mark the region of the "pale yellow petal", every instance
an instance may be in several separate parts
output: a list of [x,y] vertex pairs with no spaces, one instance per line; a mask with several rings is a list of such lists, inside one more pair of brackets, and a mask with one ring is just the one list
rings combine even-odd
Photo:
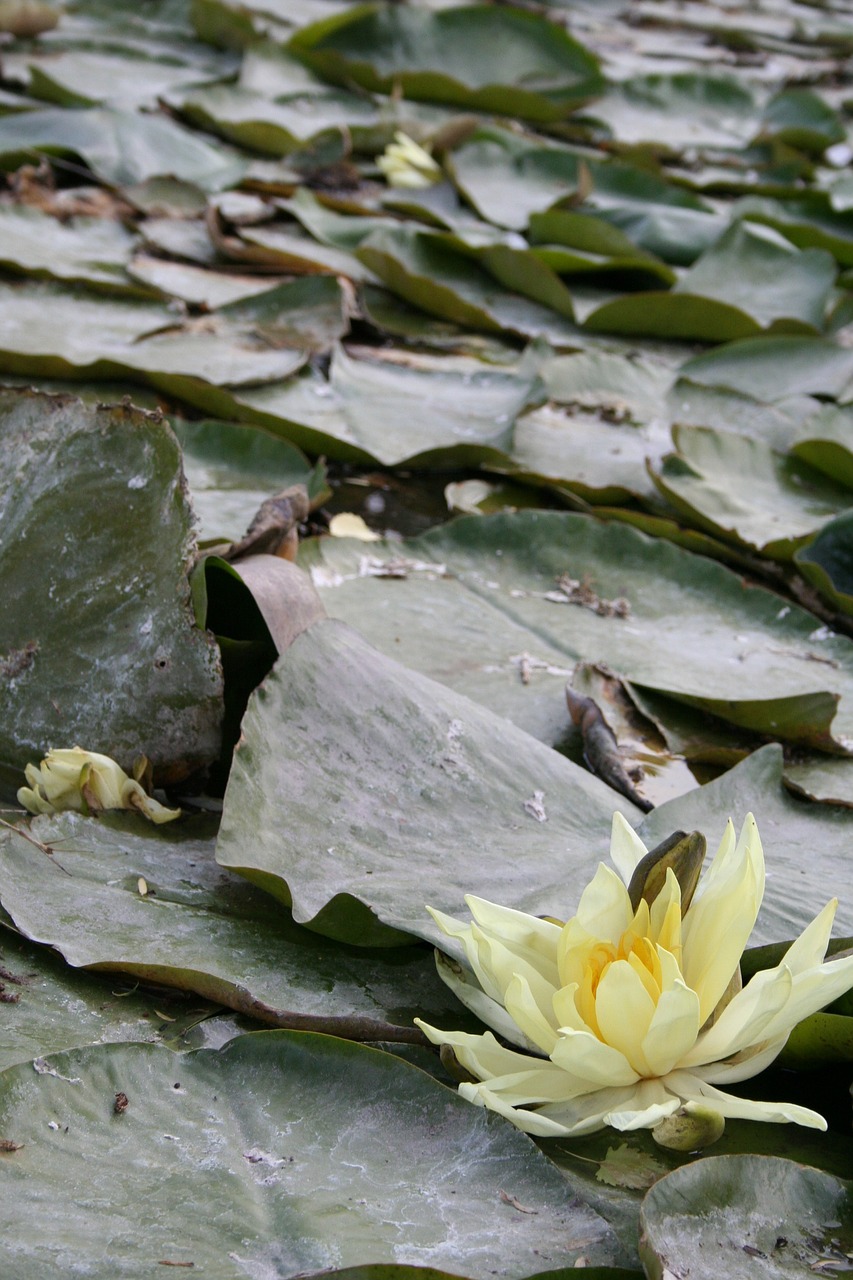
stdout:
[[604,1118],[606,1123],[619,1131],[632,1131],[644,1128],[652,1128],[662,1120],[677,1111],[681,1104],[681,1099],[670,1092],[660,1080],[642,1080],[637,1085],[628,1105],[623,1104],[613,1108]]
[[646,846],[621,813],[617,811],[613,814],[611,834],[610,857],[623,882],[627,888],[637,864],[649,853]]
[[535,1044],[543,1053],[550,1054],[556,1045],[558,1040],[553,1012],[553,988],[549,991],[547,1004],[542,1008],[526,977],[517,973],[507,987],[504,1000],[507,1011],[525,1036]]
[[539,1067],[543,1064],[526,1054],[503,1048],[490,1031],[479,1035],[461,1032],[445,1032],[433,1027],[418,1018],[414,1021],[432,1043],[438,1045],[446,1044],[453,1048],[459,1061],[467,1071],[481,1079],[529,1071],[532,1064]]
[[465,901],[478,925],[485,931],[493,933],[509,946],[514,945],[525,951],[536,952],[556,966],[556,954],[561,932],[561,926],[517,910],[497,905],[473,895],[467,895]]
[[680,1065],[689,1068],[726,1058],[768,1038],[767,1029],[773,1018],[785,1008],[791,996],[793,980],[789,970],[781,966],[775,969],[759,971],[729,1003],[715,1023],[700,1034],[693,1047],[684,1055]]
[[544,1137],[555,1137],[566,1136],[570,1131],[565,1125],[547,1118],[538,1111],[530,1111],[523,1109],[516,1109],[499,1095],[493,1092],[485,1084],[459,1084],[458,1093],[471,1102],[494,1111],[508,1120],[519,1129],[533,1136]]
[[783,958],[784,965],[795,975],[805,970],[821,964],[824,959],[831,934],[838,903],[838,899],[832,899],[789,947]]
[[641,1075],[652,1074],[640,1048],[650,1026],[655,1006],[638,976],[627,962],[622,960],[612,963],[604,974],[598,986],[595,1003],[596,1016],[601,1034],[605,1042],[621,1052],[634,1069]]
[[623,1087],[633,1084],[639,1077],[638,1073],[618,1049],[599,1040],[589,1032],[563,1029],[560,1034],[560,1040],[550,1056],[552,1061],[566,1072],[578,1086],[577,1092],[604,1087]]
[[575,1030],[589,1030],[582,1018],[577,1007],[575,997],[578,988],[577,984],[573,983],[556,990],[552,999],[552,1004],[556,1025],[561,1029],[569,1028]]
[[[523,976],[529,983],[536,999],[542,1008],[551,1007],[552,998],[558,984],[558,977],[552,966],[534,954],[531,963],[530,954],[523,957],[515,947],[507,947],[495,937],[481,932],[475,923],[472,927],[472,936],[476,944],[480,969],[487,975],[500,1001],[505,1003],[505,993],[510,983],[517,974]],[[549,968],[550,974],[543,974],[541,968]]]
[[710,1016],[732,978],[755,922],[763,891],[763,855],[754,818],[748,815],[736,847],[731,847],[733,836],[725,837],[707,876],[708,883],[700,885],[683,922],[682,969],[686,983],[699,994],[701,1018],[703,1022]]
[[811,1110],[791,1103],[755,1101],[732,1096],[717,1089],[712,1085],[687,1072],[674,1072],[663,1082],[686,1100],[700,1101],[710,1105],[726,1118],[752,1120],[776,1123],[790,1122],[825,1131],[828,1125],[823,1117]]
[[816,968],[794,976],[790,998],[783,1009],[779,1011],[769,1023],[765,1030],[767,1038],[788,1033],[797,1023],[830,1003],[853,987],[853,955],[827,961]]
[[682,982],[677,982],[671,989],[663,993],[658,1001],[647,1033],[642,1042],[641,1051],[653,1075],[660,1076],[667,1074],[682,1058],[694,1044],[699,1030],[699,1001],[696,993]]
[[599,864],[593,879],[583,891],[575,917],[579,924],[594,937],[615,943],[630,924],[634,914],[626,888],[616,873],[604,864]]
[[486,993],[491,999],[500,1002],[503,994],[489,974],[485,972],[480,962],[479,948],[473,935],[471,925],[457,920],[427,905],[426,909],[439,927],[446,935],[457,940],[462,944],[467,962]]
[[502,1004],[485,993],[473,972],[437,950],[435,956],[437,970],[441,978],[461,1002],[485,1024],[502,1037],[523,1050],[534,1053],[538,1052],[538,1046],[526,1037]]
[[788,1038],[787,1034],[781,1037],[749,1047],[731,1058],[692,1068],[690,1073],[700,1079],[716,1084],[732,1084],[754,1077],[771,1065],[784,1048]]

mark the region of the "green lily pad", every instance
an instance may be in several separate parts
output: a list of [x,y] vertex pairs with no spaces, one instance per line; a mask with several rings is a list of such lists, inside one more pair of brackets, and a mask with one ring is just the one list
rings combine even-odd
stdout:
[[607,124],[614,139],[623,147],[643,142],[669,152],[677,152],[684,148],[710,146],[722,147],[743,144],[755,133],[759,115],[753,94],[732,76],[716,76],[698,72],[652,74],[621,81],[589,108],[591,116]]
[[853,491],[853,407],[847,406],[823,405],[801,425],[791,445],[791,453]]
[[538,394],[537,359],[534,352],[508,370],[466,357],[438,356],[418,360],[401,351],[348,351],[339,346],[333,353],[328,380],[312,369],[287,383],[234,393],[237,416],[266,427],[312,452],[343,458],[375,459],[387,465],[403,462],[419,466],[463,464],[496,456],[510,437],[515,416]]
[[290,40],[289,48],[323,78],[339,84],[353,81],[369,90],[389,94],[396,91],[417,100],[448,103],[468,109],[514,114],[530,120],[559,120],[603,85],[596,57],[559,27],[536,14],[471,5],[437,11],[355,6],[347,15],[302,28]]
[[[0,900],[21,934],[56,949],[74,969],[105,970],[196,994],[266,1023],[286,1015],[303,1026],[363,1039],[393,1038],[394,1026],[415,1035],[411,1020],[426,1009],[439,1018],[455,1017],[454,1001],[437,975],[428,950],[409,946],[390,952],[355,952],[300,929],[278,903],[243,880],[226,872],[213,860],[216,822],[206,817],[186,819],[166,830],[123,815],[98,820],[67,813],[55,818],[41,818],[32,823],[32,835],[56,851],[50,856],[17,833],[1,831]],[[144,879],[146,894],[140,894],[139,879]]]
[[[2,765],[18,770],[52,746],[81,746],[111,755],[128,769],[139,754],[147,755],[162,778],[181,777],[218,754],[221,680],[214,640],[193,625],[187,574],[194,545],[178,446],[167,423],[129,408],[88,408],[68,397],[49,397],[26,391],[0,392],[0,448],[3,460],[0,501],[5,538],[0,566],[3,598],[27,602],[26,607],[4,610],[0,641],[6,689],[0,748]],[[38,564],[40,589],[33,592],[33,566]]]
[[776,559],[790,559],[798,548],[850,504],[850,492],[806,464],[776,452],[760,441],[735,433],[677,426],[672,430],[677,452],[668,455],[652,473],[657,487],[677,511],[723,539],[733,539]]
[[0,1016],[4,1039],[0,1051],[0,1071],[12,1065],[64,1049],[100,1043],[168,1040],[175,1046],[183,1038],[182,1048],[200,1047],[199,1037],[222,1034],[226,1040],[247,1027],[236,1028],[233,1018],[212,1017],[216,1028],[209,1024],[215,1008],[173,993],[143,991],[136,985],[111,977],[73,971],[48,948],[35,946],[8,928],[0,929],[0,966],[4,988]]
[[847,512],[824,526],[815,538],[795,554],[795,561],[801,573],[843,614],[853,615],[853,512]]
[[304,93],[273,101],[239,86],[219,84],[194,90],[182,98],[180,108],[182,115],[193,124],[216,133],[250,150],[272,156],[288,155],[327,130],[373,130],[381,119],[379,111],[370,100],[352,93],[329,90]]
[[501,287],[484,267],[453,248],[452,239],[443,235],[401,227],[373,232],[360,246],[356,254],[386,286],[422,310],[465,327],[495,332],[505,331],[523,336],[542,336],[567,345],[576,345],[577,331],[570,321],[537,302]]
[[787,762],[785,766],[785,781],[791,790],[810,799],[824,803],[842,805],[853,808],[853,761],[846,758],[833,758],[814,753],[810,755]]
[[305,322],[308,341],[326,341],[343,327],[340,287],[332,281],[326,297],[306,296],[306,289],[300,282],[284,284],[247,300],[222,307],[215,315],[178,320],[162,304],[79,296],[75,290],[50,285],[0,286],[0,366],[9,372],[95,378],[131,378],[149,383],[216,414],[229,400],[217,390],[225,386],[250,386],[279,381],[302,367],[309,351],[291,344],[301,340],[300,322]]
[[37,98],[68,107],[91,107],[101,104],[112,104],[123,109],[144,107],[150,109],[156,106],[159,98],[178,88],[217,77],[225,69],[208,50],[207,64],[189,65],[142,56],[141,51],[132,57],[120,52],[71,48],[60,53],[53,52],[47,57],[30,56],[26,59],[30,75],[28,91]]
[[845,141],[846,135],[843,121],[820,95],[807,88],[791,88],[774,96],[767,105],[762,122],[763,132],[770,134],[791,146],[810,152],[823,153],[831,144]]
[[806,332],[822,329],[826,306],[835,277],[834,261],[825,251],[817,249],[798,250],[771,229],[737,222],[678,280],[669,293],[629,295],[603,305],[585,321],[591,329],[725,342],[750,337],[765,329]]
[[[216,856],[219,863],[244,875],[292,907],[294,918],[314,930],[359,945],[398,945],[410,935],[440,937],[423,903],[456,912],[467,891],[538,913],[568,910],[588,880],[593,862],[608,837],[614,794],[600,781],[468,699],[386,658],[343,624],[329,620],[315,624],[288,648],[248,706],[228,785]],[[633,815],[634,806],[620,798],[620,808]]]
[[322,500],[329,492],[325,482],[325,468],[319,462],[312,467],[307,458],[296,447],[257,428],[215,421],[189,422],[173,418],[172,425],[183,451],[183,465],[192,497],[193,508],[198,521],[200,540],[216,537],[236,541],[243,536],[261,504],[275,493],[297,484],[304,484],[312,504]]
[[138,183],[155,176],[175,175],[208,191],[220,190],[239,181],[246,167],[245,160],[220,148],[215,148],[167,118],[106,107],[71,111],[53,108],[0,118],[0,169],[13,169],[44,156],[78,154],[101,181],[116,186]]
[[529,479],[566,489],[592,503],[622,502],[632,496],[652,497],[655,491],[646,471],[645,459],[660,459],[670,446],[669,413],[666,396],[673,379],[672,371],[658,365],[604,352],[582,352],[545,359],[539,373],[550,399],[546,405],[527,411],[516,420],[509,451],[514,470]]
[[[572,1193],[573,1189],[526,1136],[466,1102],[416,1068],[387,1054],[327,1038],[282,1031],[240,1037],[220,1051],[203,1050],[179,1057],[155,1046],[103,1046],[54,1055],[40,1075],[29,1065],[8,1069],[0,1079],[0,1126],[21,1148],[0,1167],[4,1187],[0,1254],[23,1280],[43,1277],[58,1265],[96,1272],[103,1261],[103,1239],[123,1241],[110,1263],[114,1276],[135,1276],[159,1264],[192,1263],[204,1272],[229,1280],[271,1269],[283,1280],[325,1268],[382,1262],[452,1267],[477,1280],[522,1278],[548,1262],[563,1264],[582,1254],[594,1263],[613,1263],[621,1252],[608,1225]],[[466,1151],[464,1195],[450,1151]],[[534,1213],[519,1212],[501,1198],[501,1191]],[[117,1092],[128,1102],[117,1114]]]
[[807,394],[844,399],[853,393],[853,351],[823,338],[785,336],[751,338],[728,344],[692,359],[682,366],[681,375],[701,384],[726,388],[770,402],[794,395]]
[[640,1254],[649,1275],[682,1274],[688,1269],[694,1280],[716,1280],[722,1273],[731,1280],[753,1280],[758,1274],[786,1280],[847,1268],[847,1255],[853,1247],[853,1185],[830,1174],[781,1158],[745,1155],[712,1156],[687,1165],[659,1180],[646,1196],[641,1212]]
[[[622,526],[564,512],[519,512],[512,516],[466,517],[402,544],[371,544],[371,569],[363,568],[364,547],[340,538],[312,543],[301,553],[332,616],[343,617],[387,653],[483,702],[547,742],[558,743],[566,726],[562,686],[576,660],[604,662],[623,677],[748,729],[831,750],[853,738],[852,642],[819,626],[814,616],[761,588],[745,586],[740,576],[705,558]],[[525,686],[518,677],[518,656],[527,653],[535,675]],[[405,581],[383,577],[383,564],[396,559]],[[618,600],[627,601],[627,616],[616,616]],[[833,727],[835,747],[829,730],[840,694],[842,699]],[[560,588],[566,576],[580,586]],[[586,602],[576,594],[586,584]]]
[[45,276],[61,280],[84,281],[96,286],[106,286],[119,291],[133,288],[124,272],[137,239],[118,222],[107,218],[75,217],[65,223],[29,206],[0,207],[0,260],[5,268],[29,275]]
[[829,193],[815,191],[790,199],[774,199],[748,196],[736,203],[735,212],[741,217],[773,227],[799,248],[816,247],[830,252],[842,266],[853,266],[853,231],[849,211],[835,211]]

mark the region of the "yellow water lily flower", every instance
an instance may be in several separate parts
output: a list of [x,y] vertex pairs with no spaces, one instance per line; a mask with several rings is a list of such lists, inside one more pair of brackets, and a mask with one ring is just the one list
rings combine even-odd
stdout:
[[827,1127],[821,1115],[802,1106],[742,1099],[717,1088],[755,1076],[777,1057],[794,1025],[853,986],[853,956],[823,962],[838,901],[831,901],[791,946],[778,966],[758,972],[740,991],[738,963],[757,917],[764,890],[764,857],[755,819],[749,814],[737,839],[730,820],[715,857],[682,910],[682,889],[671,865],[643,899],[631,881],[647,849],[619,813],[615,814],[610,855],[617,872],[602,863],[581,898],[576,915],[564,925],[471,897],[465,899],[475,920],[467,925],[433,910],[441,930],[461,943],[472,973],[438,953],[440,974],[467,1006],[521,1052],[504,1046],[490,1031],[480,1035],[440,1031],[417,1020],[432,1043],[451,1047],[459,1064],[474,1080],[458,1087],[467,1099],[498,1112],[527,1133],[545,1137],[582,1135],[609,1125],[620,1130],[653,1128],[679,1110],[726,1117]]
[[[180,817],[181,809],[168,809],[149,796],[138,779],[129,777],[114,760],[106,756],[75,747],[49,751],[39,766],[28,764],[24,771],[29,787],[21,787],[17,793],[18,802],[32,814],[53,814],[67,810],[88,813],[111,809],[135,809],[158,825]],[[140,761],[140,777],[148,765],[143,756]]]
[[378,167],[384,175],[390,186],[399,188],[420,189],[428,187],[440,181],[443,175],[440,167],[427,150],[418,144],[402,131],[396,131],[394,142],[390,143],[376,161]]

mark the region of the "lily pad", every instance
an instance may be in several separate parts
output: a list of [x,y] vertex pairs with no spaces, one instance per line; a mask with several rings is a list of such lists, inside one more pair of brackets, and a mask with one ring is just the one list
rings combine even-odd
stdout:
[[724,342],[749,337],[765,329],[790,332],[820,331],[835,275],[834,260],[822,249],[797,250],[770,228],[737,222],[675,283],[670,293],[630,295],[605,304],[585,320],[592,329]]
[[[548,743],[558,742],[565,722],[562,685],[577,659],[604,663],[635,684],[662,692],[742,727],[826,749],[853,738],[852,642],[817,626],[814,616],[761,588],[745,585],[740,576],[705,558],[622,526],[564,512],[519,512],[511,516],[466,517],[402,544],[372,544],[369,566],[362,546],[340,539],[311,543],[302,554],[330,613],[358,626],[372,642],[412,666],[482,701]],[[526,687],[518,678],[518,659],[526,652],[537,673]],[[587,586],[586,599],[560,587],[560,579]],[[382,576],[391,560],[399,561],[403,580]],[[839,694],[843,696],[831,734],[830,729]],[[619,617],[614,601],[628,601]]]
[[785,1159],[764,1156],[726,1155],[695,1161],[659,1180],[648,1193],[641,1211],[640,1252],[649,1275],[689,1273],[696,1280],[716,1280],[722,1273],[732,1280],[755,1280],[755,1276],[780,1278],[809,1276],[846,1267],[847,1255],[853,1247],[853,1185],[832,1175]]
[[137,238],[113,219],[76,217],[65,222],[31,207],[0,207],[0,262],[6,267],[25,274],[51,277],[62,280],[84,281],[95,286],[108,286],[116,290],[129,290],[133,288],[124,272]]
[[[282,1031],[240,1037],[220,1051],[203,1050],[179,1057],[155,1046],[103,1046],[54,1055],[39,1074],[29,1065],[8,1069],[0,1079],[0,1126],[21,1148],[0,1167],[4,1189],[0,1254],[23,1280],[38,1280],[58,1266],[95,1272],[102,1265],[104,1240],[122,1240],[109,1264],[115,1277],[136,1276],[155,1265],[191,1264],[224,1280],[236,1280],[271,1268],[283,1280],[325,1268],[382,1262],[461,1268],[474,1280],[523,1277],[551,1262],[562,1265],[582,1254],[594,1263],[613,1263],[621,1253],[610,1228],[573,1190],[526,1136],[466,1102],[416,1068],[387,1054],[327,1038]],[[465,1150],[464,1196],[461,1191],[452,1151]],[[518,1212],[500,1192],[533,1212]],[[118,1092],[128,1103],[118,1112]]]
[[304,484],[312,503],[320,501],[329,491],[325,483],[325,470],[320,462],[312,466],[300,450],[258,428],[214,421],[189,422],[175,418],[172,424],[183,451],[183,463],[201,539],[217,537],[235,541],[242,537],[262,503],[275,493],[297,484]]
[[725,539],[733,538],[776,559],[790,559],[798,547],[850,505],[850,492],[804,463],[773,451],[761,442],[739,434],[696,428],[674,427],[673,438],[677,452],[667,455],[651,473],[660,491],[680,514],[686,513],[690,521]]
[[11,169],[44,156],[75,154],[83,158],[98,178],[113,186],[131,185],[156,176],[173,175],[209,191],[221,190],[238,182],[246,168],[246,161],[222,148],[215,148],[168,118],[108,107],[70,111],[52,108],[0,118],[0,168]]
[[[604,784],[484,708],[381,655],[342,623],[326,620],[316,624],[291,645],[249,704],[228,785],[216,856],[221,865],[238,871],[292,907],[295,919],[316,931],[359,945],[398,945],[410,935],[440,937],[423,904],[455,912],[470,891],[535,913],[568,911],[589,878],[590,868],[608,837],[614,795]],[[627,815],[636,812],[629,801],[619,801]],[[468,836],[474,823],[479,835],[473,843]]]
[[510,436],[515,417],[538,392],[536,354],[518,362],[514,369],[497,368],[467,357],[439,356],[418,362],[401,351],[351,351],[339,346],[333,353],[328,380],[312,368],[286,384],[234,392],[237,416],[279,433],[307,450],[345,459],[374,459],[387,465],[403,462],[420,466],[463,464],[498,455]]
[[[88,408],[69,398],[10,391],[0,393],[0,448],[3,460],[0,499],[4,537],[0,568],[3,598],[27,602],[26,609],[5,609],[0,641],[6,687],[0,749],[3,766],[19,769],[42,756],[50,745],[79,745],[111,755],[128,768],[140,753],[147,754],[161,778],[181,777],[218,754],[221,680],[214,640],[193,625],[187,576],[194,544],[178,445],[166,422],[127,408]],[[39,565],[40,591],[32,592],[33,565]]]
[[557,343],[576,345],[577,331],[570,321],[537,302],[504,288],[478,263],[455,249],[451,239],[445,236],[403,227],[373,232],[360,246],[356,254],[386,286],[423,311],[469,328],[498,332],[505,331],[523,336],[541,335]]
[[728,344],[688,361],[681,369],[681,375],[704,385],[727,388],[770,402],[794,395],[807,394],[843,399],[853,396],[853,350],[821,338],[786,336],[750,338]]
[[853,513],[847,512],[825,526],[812,541],[798,551],[795,556],[797,566],[803,574],[841,613],[853,615]]
[[302,28],[291,39],[289,49],[325,79],[338,83],[354,82],[372,91],[389,94],[396,91],[414,99],[446,103],[481,111],[514,114],[531,120],[559,120],[603,85],[596,57],[558,26],[534,13],[471,5],[436,11],[409,9],[355,7],[345,16]]
[[[32,825],[32,835],[55,852],[51,856],[17,833],[1,832],[0,900],[21,934],[56,949],[74,969],[103,970],[190,992],[270,1024],[288,1016],[291,1025],[375,1040],[415,1035],[411,1020],[425,1008],[446,1019],[455,1002],[437,976],[429,951],[414,946],[377,954],[353,951],[300,929],[278,903],[243,880],[224,871],[213,861],[216,822],[207,816],[183,820],[168,833],[132,818],[113,816],[99,820],[68,813],[56,818],[39,818]],[[140,876],[147,892],[140,894]]]
[[[196,1017],[207,1020],[216,1006],[199,1007],[200,1001],[189,1002],[182,996],[144,990],[112,977],[75,972],[48,948],[35,946],[8,928],[0,929],[0,965],[4,987],[0,1016],[4,1038],[0,1051],[0,1069],[60,1050],[92,1044],[131,1041],[175,1040],[175,1023],[183,1028]],[[237,1032],[233,1025],[229,1037]]]

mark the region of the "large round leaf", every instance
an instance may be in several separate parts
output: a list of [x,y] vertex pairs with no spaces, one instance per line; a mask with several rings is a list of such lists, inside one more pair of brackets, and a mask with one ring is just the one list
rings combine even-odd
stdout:
[[[456,914],[468,892],[535,913],[569,914],[607,845],[615,795],[603,783],[486,709],[383,656],[342,623],[325,620],[301,635],[279,660],[273,672],[249,703],[229,780],[216,858],[292,905],[295,919],[321,932],[360,945],[401,943],[409,932],[435,939],[443,937],[425,911],[425,903]],[[638,811],[620,796],[619,807],[629,817]]]
[[[578,515],[553,512],[519,512],[510,516],[466,517],[406,543],[373,544],[367,561],[363,545],[332,538],[313,543],[303,554],[329,612],[359,627],[369,639],[407,664],[476,697],[545,740],[558,742],[566,726],[562,687],[576,660],[604,662],[634,683],[666,693],[743,727],[825,747],[838,695],[843,697],[832,731],[839,737],[853,738],[853,643],[817,626],[815,617],[760,588],[747,586],[739,576],[709,560],[627,528]],[[519,678],[519,658],[526,653],[533,675],[526,685]],[[384,567],[392,560],[398,564],[393,579]]]
[[107,1257],[110,1277],[137,1277],[162,1266],[191,1265],[214,1280],[242,1280],[263,1275],[283,1280],[326,1269],[381,1262],[441,1267],[478,1279],[525,1277],[544,1267],[571,1265],[578,1257],[606,1265],[621,1259],[611,1230],[524,1135],[393,1056],[326,1037],[267,1031],[238,1038],[221,1051],[203,1050],[179,1057],[155,1046],[119,1045],[72,1051],[51,1057],[37,1073],[28,1063],[0,1075],[0,1135],[22,1146],[0,1163],[0,1252],[4,1273],[18,1280],[44,1280],[45,1275],[103,1275]]
[[697,1160],[659,1180],[647,1195],[641,1212],[640,1252],[648,1275],[655,1280],[689,1274],[692,1280],[741,1280],[803,1278],[846,1270],[853,1243],[853,1184],[821,1171],[780,1158],[746,1155],[728,1155]]
[[429,1007],[430,1016],[446,1019],[454,1002],[435,973],[431,955],[421,947],[374,955],[354,952],[299,929],[280,905],[241,879],[224,872],[213,860],[215,823],[199,818],[157,829],[135,817],[115,816],[98,820],[67,813],[54,819],[42,818],[32,824],[33,834],[56,852],[51,858],[21,835],[4,830],[0,836],[0,901],[19,930],[31,939],[54,947],[75,968],[111,970],[195,993],[273,1024],[281,1017],[367,1039],[393,1036],[389,1023],[413,1033],[412,1018]]
[[18,770],[49,748],[78,745],[112,755],[129,768],[140,753],[148,755],[161,775],[181,777],[218,754],[221,681],[214,639],[194,626],[187,575],[194,544],[178,446],[167,422],[125,407],[90,409],[73,399],[7,391],[0,396],[0,513],[4,535],[0,549],[0,596],[19,606],[4,608],[0,625],[0,653],[6,686],[0,736],[0,763]]

